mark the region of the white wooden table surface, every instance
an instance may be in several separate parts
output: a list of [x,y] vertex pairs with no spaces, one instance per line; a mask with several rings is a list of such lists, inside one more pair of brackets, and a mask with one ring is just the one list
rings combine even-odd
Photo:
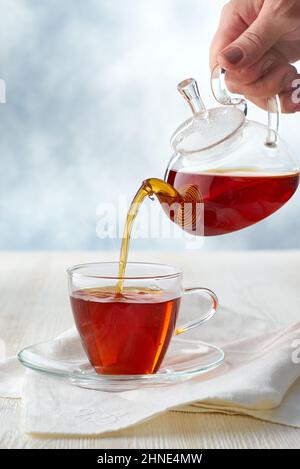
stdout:
[[[300,448],[300,429],[273,424],[242,416],[232,416],[217,414],[193,414],[168,412],[142,424],[114,434],[91,438],[58,438],[52,439],[34,438],[20,433],[20,415],[21,401],[16,399],[0,399],[0,448],[208,448]],[[187,251],[183,253],[135,253],[130,260],[138,260],[169,263],[180,266],[184,271],[186,285],[196,284],[209,287],[216,291],[222,304],[234,308],[276,320],[285,325],[300,318],[300,298],[299,294],[300,272],[300,251],[215,253]],[[1,252],[0,257],[0,338],[5,340],[8,354],[17,353],[22,347],[54,337],[72,324],[72,317],[68,302],[67,286],[65,270],[70,265],[86,261],[117,260],[117,254],[97,252],[76,253],[42,252]]]

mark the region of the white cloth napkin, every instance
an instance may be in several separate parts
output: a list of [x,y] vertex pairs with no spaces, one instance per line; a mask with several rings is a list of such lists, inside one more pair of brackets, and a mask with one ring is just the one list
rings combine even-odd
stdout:
[[[112,393],[84,389],[73,386],[67,380],[28,370],[24,374],[25,378],[22,389],[22,372],[14,360],[0,362],[0,396],[8,396],[10,390],[12,397],[22,396],[23,416],[22,428],[26,433],[37,434],[91,435],[119,430],[135,424],[167,410],[198,412],[218,412],[250,415],[259,419],[294,426],[300,428],[300,321],[286,327],[251,316],[244,316],[236,312],[223,309],[215,320],[196,331],[196,337],[223,346],[225,353],[225,363],[217,369],[193,379],[171,386]],[[79,347],[79,340],[76,332],[73,328],[51,344],[51,348],[60,358],[67,347]],[[15,372],[16,380],[11,379]],[[238,337],[247,337],[240,341]]]
[[6,358],[3,354],[3,356],[0,355],[0,398],[20,398],[22,395],[22,390],[24,379],[24,369],[15,357],[10,357]]

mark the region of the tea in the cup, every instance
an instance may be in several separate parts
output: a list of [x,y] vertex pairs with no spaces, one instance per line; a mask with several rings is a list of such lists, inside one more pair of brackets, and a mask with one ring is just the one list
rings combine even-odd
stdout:
[[163,359],[174,331],[180,303],[180,298],[174,298],[171,293],[159,289],[123,287],[122,293],[116,293],[115,286],[110,287],[90,288],[79,290],[72,293],[71,302],[75,320],[83,346],[91,363],[98,374],[152,374],[158,370]]

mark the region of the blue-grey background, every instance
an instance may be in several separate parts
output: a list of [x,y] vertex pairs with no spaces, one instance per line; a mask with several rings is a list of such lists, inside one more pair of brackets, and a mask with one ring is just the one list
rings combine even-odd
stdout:
[[[224,1],[190,0],[84,0],[0,0],[0,75],[7,83],[7,105],[0,105],[0,214],[1,220],[0,249],[115,249],[119,241],[98,239],[96,232],[97,218],[96,208],[103,202],[116,202],[120,194],[130,197],[134,194],[141,180],[151,176],[162,176],[170,156],[169,137],[178,124],[189,116],[189,111],[176,89],[177,82],[193,75],[199,80],[200,90],[208,105],[212,103],[209,88],[208,52],[209,44],[217,25],[220,11]],[[297,193],[292,201],[282,210],[265,221],[246,230],[223,237],[205,240],[204,249],[300,248],[300,197]],[[299,115],[283,117],[281,132],[294,154],[298,155],[299,141]],[[135,243],[135,248],[142,247],[166,248],[166,243],[156,240]],[[264,113],[251,106],[249,117],[260,120],[265,119]]]

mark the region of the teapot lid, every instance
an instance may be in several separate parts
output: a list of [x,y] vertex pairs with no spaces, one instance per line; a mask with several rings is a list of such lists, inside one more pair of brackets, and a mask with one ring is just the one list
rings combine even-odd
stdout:
[[178,85],[178,89],[188,103],[193,113],[193,116],[181,124],[177,129],[171,138],[171,146],[176,153],[185,153],[190,154],[209,149],[223,142],[241,128],[245,122],[245,116],[241,109],[235,106],[225,106],[209,109],[207,110],[200,96],[196,80],[192,78],[183,81]]

